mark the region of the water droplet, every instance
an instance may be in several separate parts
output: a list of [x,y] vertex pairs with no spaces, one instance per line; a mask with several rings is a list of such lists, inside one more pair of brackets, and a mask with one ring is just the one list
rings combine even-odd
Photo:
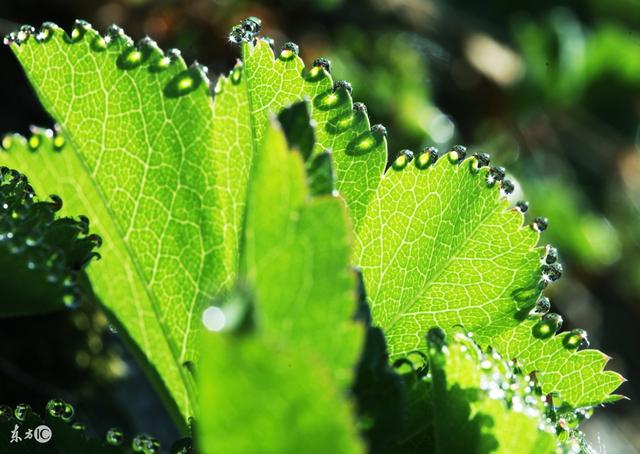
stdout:
[[191,437],[185,437],[176,441],[173,445],[171,449],[171,454],[193,454],[194,452],[193,441]]
[[491,167],[486,177],[486,181],[488,185],[493,186],[496,182],[500,182],[504,179],[506,172],[503,167]]
[[37,150],[40,145],[42,142],[42,137],[38,134],[34,134],[29,137],[28,141],[28,145],[29,149],[33,151]]
[[381,125],[374,125],[370,131],[362,133],[354,139],[348,144],[346,152],[348,155],[357,156],[365,154],[372,151],[376,147],[381,144],[386,134],[386,128]]
[[66,422],[70,422],[72,419],[75,413],[74,407],[66,402],[63,412],[61,416],[61,419]]
[[408,163],[413,159],[414,155],[412,151],[405,149],[400,151],[398,155],[392,164],[392,168],[397,171],[402,170],[407,167]]
[[14,415],[17,420],[21,421],[25,421],[27,416],[31,411],[31,407],[27,404],[23,403],[16,405],[14,412]]
[[111,45],[118,41],[125,41],[131,45],[132,41],[124,32],[122,28],[114,24],[108,28],[104,38],[107,45]]
[[72,28],[70,37],[72,42],[77,42],[81,40],[91,26],[89,23],[83,20],[76,20]]
[[371,127],[371,131],[374,135],[382,137],[386,137],[387,135],[387,130],[384,126],[380,124],[377,124]]
[[466,147],[459,145],[454,145],[449,151],[447,155],[450,162],[456,164],[462,162],[466,156]]
[[501,182],[501,193],[503,196],[507,196],[513,193],[515,187],[511,180],[505,179]]
[[16,42],[19,44],[26,42],[31,35],[35,34],[35,28],[29,25],[22,25],[16,35]]
[[121,429],[115,428],[111,428],[107,431],[106,436],[106,440],[107,444],[115,446],[121,445],[124,440],[124,434]]
[[175,48],[170,48],[166,53],[166,54],[172,61],[176,61],[180,59],[181,57],[181,52],[179,49]]
[[118,56],[116,61],[117,65],[120,69],[128,70],[133,69],[138,67],[148,58],[149,54],[148,49],[144,50],[137,47],[131,47]]
[[353,111],[357,113],[362,113],[366,115],[367,113],[367,109],[365,104],[361,102],[355,102],[353,105]]
[[313,101],[314,106],[320,110],[325,111],[336,107],[348,101],[349,97],[346,90],[340,90],[334,91],[336,90],[329,90],[323,93],[316,96]]
[[331,63],[328,59],[324,58],[319,58],[313,61],[312,67],[309,72],[309,79],[313,80],[317,80],[325,76],[325,74],[330,74],[331,70]]
[[544,260],[549,265],[554,263],[557,262],[558,258],[558,250],[554,247],[547,245],[546,248]]
[[161,448],[160,442],[156,439],[152,437],[147,437],[143,444],[143,448],[142,452],[145,454],[156,454],[160,452],[160,448]]
[[202,318],[204,326],[210,331],[217,332],[221,331],[225,328],[226,324],[226,317],[224,311],[220,307],[216,306],[209,306],[203,313]]
[[526,213],[527,212],[529,207],[529,203],[527,201],[521,200],[516,203],[516,210],[517,210],[522,213]]
[[60,132],[53,137],[52,141],[53,147],[56,151],[61,151],[64,147],[66,142],[64,137]]
[[65,408],[66,404],[63,400],[58,398],[54,398],[49,401],[46,406],[46,411],[53,417],[59,418],[63,415]]
[[11,134],[7,134],[3,136],[2,141],[2,148],[7,151],[12,147],[14,140],[12,135]]
[[434,147],[428,147],[423,150],[416,159],[415,162],[417,168],[422,170],[425,169],[436,162],[438,158],[438,150]]
[[344,90],[350,94],[352,94],[353,89],[351,84],[346,81],[342,80],[340,81],[336,81],[333,86],[333,90],[336,91]]
[[403,358],[399,358],[392,363],[392,367],[394,368],[396,373],[400,375],[406,375],[410,374],[414,375],[418,375],[418,371],[415,364],[409,359],[405,357],[401,357]]
[[176,49],[172,49],[167,51],[166,55],[159,55],[151,64],[149,68],[151,72],[157,73],[169,68],[172,63],[180,58],[180,51]]
[[94,38],[91,42],[91,47],[93,51],[100,52],[106,50],[108,44],[107,40],[103,37],[99,35],[94,37]]
[[7,405],[0,405],[0,421],[8,420],[9,419],[13,416],[13,412],[11,408]]
[[478,164],[478,167],[484,167],[489,166],[490,162],[490,158],[489,154],[485,153],[476,153],[473,155],[476,159]]
[[3,44],[6,45],[10,45],[16,42],[17,38],[17,34],[14,32],[12,32],[4,36],[3,40]]
[[556,333],[561,327],[563,321],[561,316],[555,313],[549,313],[542,317],[542,318],[533,328],[533,333],[535,337],[544,339],[550,337]]
[[230,79],[231,81],[234,85],[238,85],[241,81],[242,75],[242,67],[240,66],[236,66],[232,71],[230,75]]
[[260,32],[262,24],[262,20],[259,18],[254,16],[250,16],[243,20],[242,25],[246,30],[252,33],[256,34]]
[[546,230],[548,226],[548,221],[546,218],[542,217],[536,217],[533,221],[531,225],[531,227],[534,231],[538,232],[542,232]]
[[551,264],[544,264],[542,267],[542,280],[546,283],[554,282],[561,278],[563,272],[563,268],[561,264],[557,263],[553,263]]
[[249,17],[245,19],[240,24],[233,27],[229,35],[229,41],[236,44],[239,44],[243,42],[249,42],[253,40],[259,32],[261,28],[261,20],[256,17]]
[[569,349],[588,348],[589,344],[586,331],[582,329],[574,329],[568,334],[564,336],[563,342],[564,346]]
[[71,309],[74,308],[78,307],[79,303],[79,300],[76,295],[72,294],[73,293],[68,293],[63,296],[63,303],[66,307]]
[[158,72],[166,69],[170,66],[171,62],[170,58],[166,56],[161,56],[155,60],[151,66],[152,70]]
[[52,38],[54,30],[58,27],[54,24],[49,22],[44,22],[35,37],[36,42],[40,43],[44,43],[48,41]]
[[545,297],[541,297],[536,303],[535,307],[530,311],[530,317],[535,318],[544,316],[550,311],[551,305],[549,298]]
[[143,450],[144,445],[147,439],[147,435],[136,435],[132,441],[132,448],[133,452],[142,452]]
[[166,86],[164,92],[167,97],[176,98],[193,92],[199,87],[203,80],[201,73],[197,68],[191,67],[175,76]]
[[299,54],[299,49],[298,45],[292,42],[287,42],[282,46],[279,58],[286,61],[290,60]]

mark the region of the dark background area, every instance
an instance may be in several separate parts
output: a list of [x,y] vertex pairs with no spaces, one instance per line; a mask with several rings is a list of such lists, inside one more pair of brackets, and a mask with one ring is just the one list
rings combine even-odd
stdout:
[[[321,55],[332,59],[334,77],[352,82],[355,100],[367,103],[372,122],[387,125],[391,153],[433,145],[445,149],[456,142],[491,154],[494,162],[504,165],[517,184],[513,198],[531,201],[530,216],[548,216],[551,226],[542,239],[558,247],[566,276],[547,290],[555,309],[565,317],[565,328],[585,327],[592,345],[613,357],[609,366],[630,380],[619,391],[632,399],[598,410],[584,428],[595,449],[618,453],[640,450],[640,362],[639,347],[640,289],[640,3],[636,0],[595,0],[563,2],[373,0],[255,1],[231,0],[154,1],[142,0],[19,0],[0,3],[0,33],[7,34],[26,22],[37,27],[44,21],[53,21],[69,30],[75,18],[85,18],[101,31],[117,22],[136,40],[149,35],[165,49],[179,47],[188,62],[196,59],[209,67],[212,77],[231,68],[239,52],[226,38],[231,27],[249,14],[263,18],[264,33],[274,38],[277,47],[290,40],[299,44],[306,63]],[[100,312],[86,306],[74,312],[21,320],[0,320],[0,402],[12,405],[24,401],[41,410],[50,397],[62,397],[76,406],[78,416],[93,434],[101,435],[111,426],[119,426],[131,435],[144,430],[160,437],[165,446],[178,435],[152,390]],[[11,52],[4,46],[0,50],[0,134],[16,131],[26,134],[30,124],[51,125]]]

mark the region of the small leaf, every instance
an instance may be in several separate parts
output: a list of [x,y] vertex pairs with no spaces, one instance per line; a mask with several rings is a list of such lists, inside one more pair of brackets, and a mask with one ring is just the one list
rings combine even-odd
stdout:
[[[0,271],[0,286],[3,296],[0,306],[0,317],[37,314],[76,306],[82,296],[78,283],[85,267],[93,257],[100,257],[94,250],[101,242],[100,236],[88,233],[89,225],[85,217],[77,219],[56,217],[56,212],[62,208],[62,199],[54,194],[49,201],[39,200],[25,176],[16,171],[0,166]],[[10,140],[21,140],[16,136]]]
[[[200,391],[203,402],[216,402],[202,408],[200,417],[203,452],[362,452],[362,447],[356,433],[344,392],[350,385],[361,345],[363,330],[351,319],[355,309],[355,282],[349,265],[350,241],[345,209],[340,199],[329,197],[309,198],[302,155],[288,150],[285,136],[276,124],[266,131],[250,185],[242,278],[252,296],[235,291],[220,305],[211,307],[212,320],[205,319],[205,327],[214,332],[204,334],[202,350],[208,353],[203,356],[200,369]],[[230,323],[238,313],[248,313],[238,307],[251,308],[252,323]]]

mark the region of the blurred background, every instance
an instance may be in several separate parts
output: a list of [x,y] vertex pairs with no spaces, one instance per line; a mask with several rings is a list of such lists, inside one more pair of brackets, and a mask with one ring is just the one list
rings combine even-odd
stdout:
[[[584,428],[596,451],[617,453],[640,452],[640,293],[640,2],[636,0],[590,0],[570,2],[537,2],[450,0],[290,0],[286,2],[231,0],[42,0],[19,0],[0,3],[0,33],[6,34],[25,22],[37,26],[50,19],[69,30],[75,18],[85,18],[101,31],[117,22],[136,40],[148,34],[164,48],[178,47],[189,62],[195,59],[209,67],[212,77],[231,68],[239,52],[226,38],[231,27],[250,14],[263,18],[263,32],[274,39],[277,47],[290,40],[299,44],[305,62],[324,55],[332,61],[334,77],[353,83],[355,100],[367,103],[372,122],[387,126],[391,155],[404,148],[415,149],[430,145],[443,149],[460,142],[472,152],[489,152],[494,162],[504,166],[518,186],[514,197],[531,201],[530,216],[548,216],[551,225],[542,240],[558,247],[566,275],[546,292],[568,328],[581,327],[588,331],[591,344],[613,357],[609,365],[630,380],[619,391],[632,399],[598,410]],[[40,410],[52,395],[70,400],[90,432],[99,434],[116,425],[132,433],[146,430],[164,441],[165,446],[178,435],[139,368],[135,365],[102,314],[89,306],[77,311],[29,320],[0,320],[0,402],[14,405],[24,400]],[[27,134],[29,124],[51,125],[9,49],[0,48],[0,134],[15,131]]]

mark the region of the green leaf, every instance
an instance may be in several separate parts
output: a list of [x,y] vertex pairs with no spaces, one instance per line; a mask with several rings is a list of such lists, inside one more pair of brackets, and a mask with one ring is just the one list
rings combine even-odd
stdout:
[[285,135],[274,125],[265,133],[263,146],[259,153],[249,191],[241,282],[248,288],[249,296],[238,291],[220,305],[212,307],[219,323],[204,323],[210,330],[223,332],[205,334],[202,349],[210,353],[203,356],[199,375],[202,401],[216,403],[202,408],[200,416],[203,452],[218,452],[358,452],[362,450],[343,392],[350,382],[362,343],[363,329],[352,320],[355,309],[355,280],[349,264],[351,238],[344,205],[340,199],[328,196],[311,198],[308,191],[302,155],[288,150]]
[[516,371],[496,354],[484,355],[470,339],[458,333],[448,345],[441,344],[439,339],[434,339],[428,347],[433,385],[432,401],[436,452],[443,453],[453,452],[500,453],[556,453],[555,428],[546,422],[547,414],[544,397],[530,383],[529,378]]
[[[433,324],[448,328],[459,323],[475,333],[481,345],[492,345],[536,371],[545,392],[558,392],[574,406],[591,405],[617,398],[608,396],[623,380],[615,372],[602,372],[607,357],[596,351],[578,351],[564,347],[565,336],[532,336],[541,330],[537,320],[524,320],[539,295],[541,249],[536,249],[538,234],[522,226],[522,217],[500,200],[497,187],[486,188],[487,169],[475,170],[469,160],[458,166],[439,163],[428,169],[391,170],[383,176],[386,143],[384,127],[370,127],[363,105],[352,104],[349,84],[334,84],[322,60],[306,71],[290,45],[276,59],[267,43],[260,39],[242,44],[243,61],[215,85],[215,103],[209,100],[206,81],[197,68],[187,69],[179,58],[171,64],[147,41],[134,48],[127,38],[113,32],[109,43],[84,24],[78,24],[70,37],[53,27],[38,43],[33,39],[11,45],[48,110],[62,123],[75,152],[73,171],[83,173],[93,206],[78,205],[78,211],[99,210],[118,254],[103,262],[112,265],[90,273],[98,294],[129,329],[168,383],[185,416],[190,413],[185,389],[190,383],[180,364],[194,359],[194,318],[214,298],[233,283],[241,264],[241,249],[248,181],[268,124],[267,115],[304,98],[311,99],[311,118],[317,126],[313,156],[332,150],[338,192],[344,197],[358,238],[354,261],[362,267],[375,323],[385,329],[393,358],[405,356],[419,345],[422,333]],[[135,299],[137,315],[131,317],[132,297],[114,298],[112,274],[129,287],[128,295],[141,295]],[[142,337],[148,325],[166,334],[157,346]],[[409,160],[404,154],[394,168],[404,168]],[[429,162],[420,157],[416,161],[423,168]],[[44,172],[29,165],[22,171]],[[326,183],[321,183],[318,192],[326,191]]]
[[609,401],[611,392],[624,380],[616,373],[602,370],[608,358],[596,350],[577,351],[564,345],[567,334],[556,336],[552,334],[537,335],[542,322],[527,316],[541,294],[543,248],[536,248],[539,235],[533,228],[522,226],[523,215],[509,205],[487,167],[479,167],[476,157],[460,162],[461,157],[454,151],[430,166],[428,154],[419,155],[410,165],[403,155],[385,175],[369,205],[363,224],[357,233],[355,261],[361,267],[375,324],[384,328],[392,358],[402,357],[419,348],[422,334],[431,326],[439,326],[447,330],[459,324],[472,333],[481,346],[491,345],[510,358],[517,358],[527,372],[537,371],[544,393],[559,392],[564,400],[577,407],[587,406]]
[[[230,225],[240,225],[246,200],[246,188],[253,160],[260,146],[268,123],[267,116],[303,99],[313,100],[310,109],[311,118],[316,125],[314,155],[326,150],[332,150],[336,175],[336,188],[346,201],[354,225],[358,225],[364,214],[364,209],[376,186],[386,161],[386,141],[383,135],[372,132],[364,106],[354,106],[347,88],[334,89],[333,81],[323,65],[318,64],[306,72],[302,61],[292,50],[284,49],[276,59],[267,42],[259,39],[254,44],[242,43],[242,59],[228,77],[220,77],[215,88],[214,117],[215,159],[218,164],[215,168],[217,184],[225,189],[221,196],[222,211]],[[225,236],[226,245],[238,241],[239,232],[229,228],[231,236]],[[237,255],[238,247],[234,246],[233,251]]]
[[[160,372],[186,418],[194,402],[185,389],[190,380],[181,364],[195,359],[194,338],[201,308],[222,289],[232,273],[224,258],[221,235],[223,219],[216,210],[215,191],[216,183],[209,170],[214,166],[213,113],[208,85],[199,67],[187,68],[180,57],[167,57],[150,41],[144,41],[136,49],[129,38],[114,28],[105,39],[83,22],[78,22],[69,36],[53,25],[44,25],[40,42],[32,36],[25,43],[11,45],[46,109],[63,127],[64,135],[71,146],[61,154],[64,165],[57,169],[49,158],[44,172],[31,163],[22,168],[37,179],[44,179],[44,187],[73,201],[68,208],[90,215],[108,245],[102,265],[91,270],[90,277],[98,295],[123,324]],[[72,178],[76,182],[65,191],[57,188]]]
[[[21,168],[50,191],[64,195],[70,211],[88,213],[105,239],[104,261],[89,273],[98,297],[117,317],[159,371],[185,417],[190,414],[194,399],[187,396],[191,380],[181,365],[196,360],[194,322],[206,305],[234,282],[240,263],[240,247],[247,188],[253,160],[264,135],[268,114],[305,98],[315,99],[311,116],[316,125],[316,155],[329,148],[334,154],[338,189],[346,199],[355,223],[359,220],[385,163],[384,137],[371,133],[364,109],[353,110],[350,95],[345,87],[334,92],[331,78],[319,65],[303,77],[303,62],[291,51],[283,52],[277,60],[265,41],[242,45],[244,62],[216,83],[216,100],[212,104],[206,78],[199,67],[188,68],[175,53],[164,56],[149,39],[136,46],[116,27],[103,38],[84,22],[77,22],[70,36],[53,24],[45,24],[37,35],[16,36],[11,45],[45,107],[60,124],[69,144],[55,169],[51,162],[39,166],[41,157],[21,155]],[[327,167],[319,161],[318,191],[326,191]],[[356,178],[362,172],[374,178]]]
[[38,134],[38,147],[34,149],[29,148],[25,139],[13,135],[10,145],[0,155],[0,163],[29,172],[30,182],[37,193],[53,193],[61,195],[65,201],[59,214],[69,216],[84,212],[92,221],[91,228],[103,238],[103,244],[100,250],[103,258],[93,263],[87,270],[94,290],[112,313],[126,326],[127,332],[156,368],[164,385],[170,392],[184,414],[189,411],[189,404],[180,366],[176,361],[151,304],[150,297],[143,281],[139,279],[135,265],[128,256],[126,246],[108,208],[74,149],[70,145],[55,146],[56,138],[49,134]]
[[349,408],[342,400],[343,396],[333,381],[331,371],[307,351],[267,336],[256,338],[217,338],[215,334],[208,334],[202,347],[218,354],[205,356],[201,369],[204,378],[200,389],[203,402],[216,402],[201,412],[199,439],[202,452],[230,452],[293,453],[300,452],[323,453],[328,451],[350,453],[363,451],[354,431]]
[[[94,256],[98,255],[94,250],[102,239],[94,235],[89,235],[86,220],[56,217],[56,212],[62,207],[62,199],[53,195],[50,202],[39,200],[25,176],[6,167],[0,167],[0,286],[3,296],[0,306],[0,317],[38,314],[76,306],[81,297],[78,281],[82,280],[84,268]],[[10,136],[4,139],[5,144],[20,138]]]
[[360,352],[363,329],[351,320],[356,310],[355,296],[355,279],[349,263],[352,239],[345,208],[341,200],[330,196],[310,197],[300,153],[289,153],[283,133],[272,129],[258,155],[259,162],[251,185],[246,223],[244,273],[246,280],[253,289],[259,310],[258,315],[262,327],[290,339],[291,344],[315,349],[324,357],[332,372],[345,386],[350,383],[354,365]]

